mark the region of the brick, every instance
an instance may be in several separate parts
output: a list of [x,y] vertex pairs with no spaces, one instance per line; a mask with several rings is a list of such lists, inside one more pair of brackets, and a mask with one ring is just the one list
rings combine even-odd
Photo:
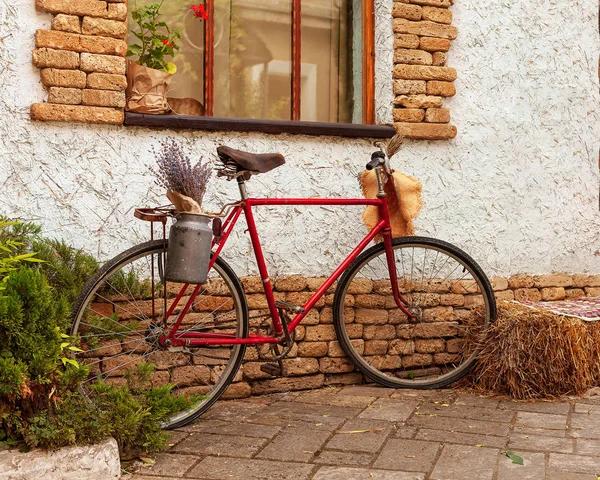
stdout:
[[419,47],[420,41],[418,35],[408,34],[394,34],[394,48],[403,48],[414,49]]
[[263,365],[263,362],[247,362],[243,364],[243,377],[250,380],[255,380],[260,379],[271,378],[271,375],[260,370],[261,365]]
[[244,382],[238,382],[230,384],[230,385],[225,392],[221,398],[225,400],[232,399],[237,399],[246,398],[251,395],[251,387],[248,383]]
[[424,6],[422,9],[422,19],[438,23],[447,24],[452,24],[452,13],[449,9],[432,7],[428,6]]
[[393,19],[393,30],[395,33],[410,34],[414,34],[423,37],[429,37],[442,38],[452,40],[456,38],[458,34],[456,27],[449,25],[444,25],[428,21],[418,21],[416,22],[399,18]]
[[[249,276],[244,277],[240,277],[244,290],[246,294],[253,293],[263,293],[264,291],[262,281],[259,277]],[[271,281],[271,285],[273,286],[273,282]]]
[[[307,278],[306,280],[307,284],[307,288],[312,292],[316,292],[325,282],[328,279],[324,277],[320,277],[316,278]],[[333,294],[337,285],[336,281],[332,286],[327,289],[326,293]]]
[[58,104],[66,104],[77,105],[81,104],[82,100],[82,90],[77,88],[49,87],[48,101],[49,103]]
[[328,374],[326,375],[324,384],[328,386],[343,385],[351,385],[358,384],[362,383],[363,378],[362,373],[358,372],[350,372],[352,373],[332,374]]
[[425,110],[423,109],[405,108],[393,109],[393,118],[395,122],[408,122],[415,123],[422,122],[425,117]]
[[65,14],[81,16],[90,15],[88,16],[105,17],[107,14],[108,7],[106,1],[92,0],[36,0],[36,8],[41,11],[58,14]]
[[377,310],[373,309],[364,309],[360,308],[355,310],[355,322],[363,324],[383,324],[387,323],[388,319],[388,311],[381,309]]
[[436,140],[451,139],[456,137],[457,133],[456,127],[448,124],[404,123],[395,123],[394,126],[397,133],[407,138],[417,139]]
[[394,55],[394,63],[407,64],[428,65],[432,65],[433,61],[433,56],[428,52],[420,50],[410,49],[396,49]]
[[306,278],[300,275],[294,275],[292,276],[285,276],[279,277],[275,283],[275,288],[279,291],[300,292],[307,288],[307,282]]
[[581,297],[585,296],[585,292],[583,289],[579,288],[575,288],[571,289],[566,289],[565,292],[565,298],[569,299]]
[[121,39],[123,39],[127,33],[127,24],[124,22],[106,19],[85,16],[83,19],[81,26],[81,32],[86,35],[96,35]]
[[331,341],[336,339],[335,331],[333,325],[319,325],[315,326],[307,326],[305,340],[308,341]]
[[418,353],[437,353],[444,352],[446,347],[446,342],[442,339],[419,339],[415,341],[415,351]]
[[565,289],[562,287],[550,287],[546,288],[541,288],[540,292],[542,297],[542,300],[547,301],[563,300],[565,297]]
[[434,95],[444,97],[450,97],[456,95],[456,88],[452,82],[438,81],[426,81],[426,93],[429,95]]
[[33,50],[33,56],[32,61],[35,66],[42,68],[77,69],[80,63],[80,57],[78,53],[70,51],[65,51],[46,48],[38,48]]
[[314,358],[289,358],[283,360],[284,372],[285,376],[298,376],[311,374],[319,372],[319,361]]
[[385,325],[368,325],[364,327],[363,332],[363,338],[366,340],[385,340],[394,339],[396,335],[396,328],[392,325],[387,324]]
[[329,346],[327,342],[302,342],[298,344],[298,357],[308,357],[317,358],[326,356],[328,351]]
[[115,4],[109,4],[108,9],[107,18],[109,19],[121,21],[127,21],[127,5],[123,3],[117,3]]
[[444,38],[428,37],[421,37],[419,43],[419,48],[426,51],[433,52],[439,51],[443,52],[447,52],[450,48],[451,44],[450,40]]
[[600,288],[594,287],[586,287],[585,290],[586,296],[595,297],[600,296]]
[[442,7],[447,8],[451,6],[453,4],[454,0],[410,0],[411,3],[425,6]]
[[121,75],[97,73],[90,73],[87,77],[87,83],[86,87],[89,89],[112,90],[121,91],[126,89],[127,85],[127,80],[125,76]]
[[[425,338],[430,338],[451,336],[455,336],[457,332],[455,324],[418,324],[416,325],[401,325],[397,327],[397,334],[400,338],[410,338],[414,337]],[[412,334],[410,337],[406,337],[406,334]]]
[[496,300],[501,301],[511,301],[515,299],[514,292],[511,290],[503,290],[505,291],[500,291],[494,293]]
[[126,71],[126,60],[122,57],[110,55],[103,55],[87,53],[81,53],[81,63],[80,70],[87,72],[92,72],[124,75]]
[[[312,293],[308,292],[285,292],[285,301],[289,302],[296,305],[302,305],[306,304],[312,295]],[[322,307],[326,304],[323,297],[316,302],[315,306],[318,308]],[[278,295],[281,296],[284,292],[278,292],[275,294],[275,298],[278,299]]]
[[354,305],[358,307],[370,309],[378,309],[385,308],[386,300],[384,296],[373,294],[360,294],[356,295]]
[[393,70],[394,78],[410,80],[429,80],[454,81],[457,77],[457,73],[454,68],[446,67],[430,66],[408,65],[396,65]]
[[51,25],[51,29],[73,33],[81,33],[81,27],[80,20],[78,16],[71,15],[57,14],[53,20]]
[[40,48],[43,47],[80,52],[86,52],[113,55],[126,56],[127,44],[125,41],[112,38],[95,36],[82,35],[50,30],[36,30],[36,47]]
[[322,373],[341,373],[352,372],[354,369],[354,365],[349,359],[341,357],[342,358],[333,358],[325,357],[319,359],[319,368]]
[[508,279],[504,277],[491,277],[490,281],[493,291],[497,291],[506,290],[508,287]]
[[447,62],[447,54],[443,52],[434,52],[432,58],[432,65],[437,66],[445,66]]
[[402,18],[416,21],[421,20],[422,14],[422,9],[420,6],[403,3],[394,3],[392,9],[392,16],[395,18]]
[[[393,82],[393,91],[395,95],[412,94],[422,94],[426,93],[427,85],[426,87],[427,82],[420,80],[407,80],[395,79]],[[387,285],[389,289],[389,281]]]
[[440,297],[440,304],[444,306],[463,306],[465,302],[463,295],[457,294],[441,294]]
[[413,340],[394,339],[389,343],[389,347],[387,352],[384,351],[383,353],[387,353],[391,355],[406,355],[415,353],[415,344]]
[[441,97],[418,94],[419,95],[400,95],[395,97],[394,102],[395,105],[399,105],[406,108],[418,109],[427,108],[438,108],[442,106],[443,100]]
[[122,125],[124,120],[124,114],[123,110],[108,108],[84,106],[64,105],[59,105],[44,103],[40,104],[32,104],[30,112],[32,120],[49,121],[77,122]]
[[573,287],[600,287],[600,275],[592,275],[578,274],[573,276]]
[[362,278],[358,279],[356,278],[352,280],[348,289],[347,293],[355,295],[356,294],[367,294],[372,292],[373,288],[373,282],[366,278]]
[[547,287],[566,287],[573,286],[573,278],[571,275],[563,274],[553,274],[549,275],[542,275],[533,277],[534,283],[535,288]]
[[67,70],[51,68],[46,68],[41,70],[41,77],[43,85],[48,86],[54,86],[74,88],[84,88],[86,83],[86,74],[78,70]]
[[324,375],[320,374],[305,377],[279,378],[267,380],[261,380],[253,383],[252,388],[252,395],[258,395],[281,392],[304,390],[320,388],[324,385]]
[[538,289],[532,288],[520,288],[514,290],[515,300],[520,301],[524,300],[529,301],[540,301],[542,298],[541,294]]
[[508,279],[508,287],[512,289],[521,288],[528,288],[533,287],[534,283],[533,276],[524,274],[514,275]]
[[[328,354],[329,357],[345,357],[346,355],[341,346],[339,341],[333,341],[329,343]],[[364,351],[364,346],[365,342],[361,339],[355,339],[350,341],[356,351],[362,355]]]
[[[388,347],[390,344],[390,342],[383,340],[373,340],[364,342],[364,355],[380,355],[388,353]],[[401,341],[399,340],[393,340],[396,341]]]
[[429,123],[450,123],[450,111],[446,108],[427,108],[425,116],[425,121]]

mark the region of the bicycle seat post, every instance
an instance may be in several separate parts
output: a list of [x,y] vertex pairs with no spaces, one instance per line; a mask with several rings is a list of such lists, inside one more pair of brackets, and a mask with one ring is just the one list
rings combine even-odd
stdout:
[[242,200],[244,200],[248,199],[248,195],[245,183],[246,179],[243,175],[237,177],[238,186],[239,188]]

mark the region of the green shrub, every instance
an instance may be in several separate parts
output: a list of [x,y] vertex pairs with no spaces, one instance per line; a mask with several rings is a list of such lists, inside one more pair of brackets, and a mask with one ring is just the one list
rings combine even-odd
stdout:
[[0,217],[0,281],[4,287],[0,297],[0,444],[13,445],[19,442],[26,447],[55,448],[68,445],[94,443],[108,436],[116,437],[123,456],[163,450],[168,435],[159,428],[165,419],[188,407],[197,399],[171,395],[172,386],[143,390],[147,385],[154,366],[146,364],[138,366],[137,372],[127,379],[127,384],[118,386],[98,381],[93,385],[89,397],[84,397],[79,393],[81,382],[88,377],[88,368],[71,359],[70,350],[78,350],[66,333],[69,329],[71,304],[76,298],[88,277],[97,270],[98,264],[92,257],[59,241],[41,238],[39,227],[31,224],[16,224]]

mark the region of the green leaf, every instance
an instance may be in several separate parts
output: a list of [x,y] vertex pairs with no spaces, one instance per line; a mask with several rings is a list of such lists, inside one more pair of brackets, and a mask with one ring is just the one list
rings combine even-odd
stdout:
[[60,344],[60,348],[63,349],[69,346],[71,344],[68,342],[63,342]]
[[68,358],[62,357],[61,360],[62,360],[64,365],[66,365],[66,363],[73,365],[75,368],[79,368],[80,366],[78,362],[76,360]]
[[142,52],[142,48],[140,45],[134,44],[133,45],[129,45],[127,52],[127,56],[138,55],[140,55]]
[[506,451],[505,453],[507,457],[511,459],[514,464],[523,465],[524,465],[524,463],[523,458],[511,451]]
[[79,348],[74,346],[70,346],[69,349],[70,350],[76,352],[83,352],[83,350]]

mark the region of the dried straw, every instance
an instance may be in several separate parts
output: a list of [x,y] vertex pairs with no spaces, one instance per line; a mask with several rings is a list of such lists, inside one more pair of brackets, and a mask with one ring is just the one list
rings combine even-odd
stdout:
[[513,302],[501,302],[498,306],[498,319],[488,330],[478,362],[469,376],[468,383],[476,389],[507,395],[516,399],[553,398],[564,395],[579,395],[600,384],[600,322],[587,322],[576,318],[563,316],[544,311],[535,310]]

